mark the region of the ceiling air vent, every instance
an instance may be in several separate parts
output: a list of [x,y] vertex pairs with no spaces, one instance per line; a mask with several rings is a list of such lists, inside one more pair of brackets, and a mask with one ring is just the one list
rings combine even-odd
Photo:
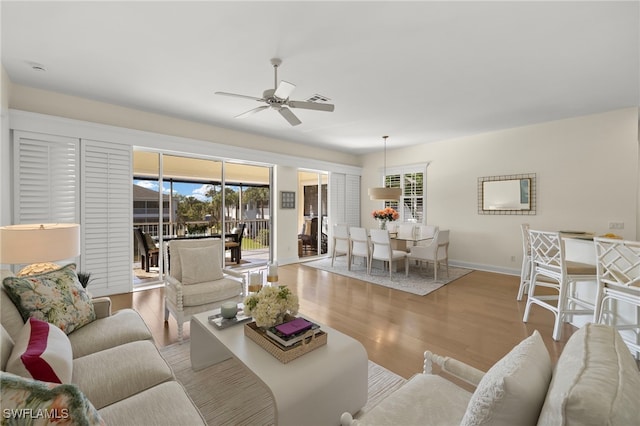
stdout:
[[331,99],[327,97],[319,94],[315,94],[312,96],[305,100],[309,102],[327,102]]

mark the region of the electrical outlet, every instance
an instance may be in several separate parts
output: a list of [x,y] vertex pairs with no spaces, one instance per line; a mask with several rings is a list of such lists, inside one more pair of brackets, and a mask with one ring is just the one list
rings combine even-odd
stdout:
[[618,230],[624,229],[624,223],[622,222],[609,222],[609,229],[620,229]]
[[516,260],[516,256],[511,256],[511,262],[515,262]]

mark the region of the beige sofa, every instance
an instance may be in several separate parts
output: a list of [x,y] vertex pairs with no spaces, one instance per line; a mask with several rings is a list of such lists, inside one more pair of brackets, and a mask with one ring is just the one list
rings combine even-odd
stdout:
[[[71,383],[77,386],[98,412],[103,421],[108,425],[206,425],[205,421],[181,384],[177,382],[171,369],[154,345],[150,331],[138,313],[131,309],[124,309],[111,314],[111,300],[107,298],[92,299],[97,319],[68,334],[73,354]],[[5,368],[16,337],[24,325],[22,317],[3,287],[0,296],[1,301],[2,369],[4,377],[10,377]],[[3,386],[2,395],[6,394]]]
[[[640,425],[640,373],[636,362],[615,328],[603,325],[587,324],[571,336],[554,369],[542,340],[537,332],[523,341],[486,373],[456,360],[426,352],[424,372],[413,377],[404,385],[367,412],[357,414],[355,419],[348,413],[342,414],[341,423],[345,426],[368,425],[556,425]],[[446,374],[453,376],[461,386],[432,372],[434,362]],[[468,384],[470,390],[462,389]]]

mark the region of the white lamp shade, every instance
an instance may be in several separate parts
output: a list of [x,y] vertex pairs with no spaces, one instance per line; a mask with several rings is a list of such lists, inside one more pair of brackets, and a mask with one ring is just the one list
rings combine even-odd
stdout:
[[371,200],[380,200],[395,201],[399,200],[402,193],[401,188],[381,187],[374,188],[370,188],[368,192]]
[[76,224],[23,224],[0,227],[0,264],[26,264],[44,262],[50,262],[72,258],[80,255],[80,226]]

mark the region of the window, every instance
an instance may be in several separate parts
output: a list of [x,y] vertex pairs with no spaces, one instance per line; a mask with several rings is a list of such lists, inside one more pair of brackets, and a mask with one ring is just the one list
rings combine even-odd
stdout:
[[417,166],[409,166],[390,169],[385,177],[385,187],[399,187],[403,190],[399,201],[385,201],[385,207],[391,207],[397,210],[400,215],[400,221],[409,222],[426,223],[425,210],[426,169],[427,165],[421,165]]

